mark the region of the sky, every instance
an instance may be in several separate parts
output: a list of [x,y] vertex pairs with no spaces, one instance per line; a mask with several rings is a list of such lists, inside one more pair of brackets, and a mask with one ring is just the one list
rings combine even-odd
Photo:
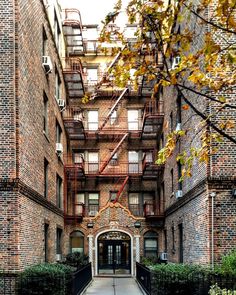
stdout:
[[[59,0],[62,6],[62,8],[76,8],[80,10],[83,25],[86,24],[100,24],[100,22],[104,19],[107,14],[113,10],[114,5],[116,2],[116,0]],[[119,18],[121,22],[125,22],[125,16]],[[130,1],[128,0],[123,0],[124,4],[124,5]]]

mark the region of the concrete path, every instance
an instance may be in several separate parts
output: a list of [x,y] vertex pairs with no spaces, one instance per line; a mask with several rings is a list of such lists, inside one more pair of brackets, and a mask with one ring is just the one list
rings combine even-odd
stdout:
[[99,277],[95,277],[92,283],[89,287],[84,294],[85,295],[138,295],[144,295],[133,278],[117,278],[113,277],[109,278]]

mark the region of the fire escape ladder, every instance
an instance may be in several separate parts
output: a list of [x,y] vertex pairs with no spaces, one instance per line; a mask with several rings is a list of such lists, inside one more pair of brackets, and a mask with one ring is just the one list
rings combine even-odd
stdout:
[[144,132],[145,122],[146,121],[147,109],[146,105],[145,103],[144,114],[143,112],[142,126],[142,133],[141,134]]
[[121,146],[124,141],[128,135],[128,133],[126,133],[119,142],[110,155],[108,159],[104,162],[99,171],[99,173],[102,173],[112,158]]
[[128,182],[129,176],[127,175],[122,184],[116,196],[116,199],[112,202],[115,203],[116,203],[121,195],[127,182]]
[[104,127],[109,120],[112,115],[117,108],[119,103],[120,103],[121,99],[123,98],[125,94],[128,89],[129,88],[125,88],[118,98],[113,106],[109,112],[105,119],[100,127],[98,132],[100,132]]

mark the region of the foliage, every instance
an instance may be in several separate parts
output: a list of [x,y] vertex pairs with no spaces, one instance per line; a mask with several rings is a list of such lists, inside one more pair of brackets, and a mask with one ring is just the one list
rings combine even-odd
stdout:
[[62,295],[67,294],[66,286],[74,269],[72,267],[56,263],[56,264],[43,263],[26,268],[20,275],[20,294],[29,295],[33,294],[54,295]]
[[[181,99],[182,111],[189,112],[190,121],[193,113],[200,118],[200,122],[192,131],[192,138],[190,138],[190,148],[183,154],[178,156],[185,167],[182,173],[182,177],[191,176],[191,169],[196,158],[202,162],[207,162],[210,155],[214,154],[217,148],[225,138],[236,145],[236,140],[234,132],[235,126],[235,116],[230,112],[236,110],[234,97],[236,74],[236,46],[235,42],[236,32],[236,6],[234,0],[218,0],[214,1],[206,0],[193,1],[185,0],[174,1],[154,0],[149,1],[131,0],[126,9],[130,24],[139,24],[135,36],[136,40],[128,43],[118,29],[111,29],[110,23],[114,23],[121,9],[121,1],[119,0],[113,11],[107,15],[100,38],[100,42],[121,42],[124,46],[120,48],[120,59],[113,67],[106,78],[111,74],[113,83],[120,88],[131,84],[136,90],[144,78],[153,88],[152,99],[161,100],[163,89],[168,91],[171,87]],[[159,152],[157,163],[162,164],[172,155],[178,142],[182,139],[189,137],[189,126],[187,121],[182,123],[182,130],[171,132],[168,137],[165,147]],[[194,146],[194,138],[199,135],[201,144],[197,147]],[[178,57],[178,62],[173,66],[176,57]],[[176,99],[173,94],[173,104]]]
[[236,295],[236,291],[224,289],[222,289],[216,284],[212,286],[211,287],[209,291],[209,295]]
[[236,275],[236,249],[234,249],[231,253],[222,257],[221,271],[224,273],[232,274]]
[[78,252],[72,252],[74,253],[70,253],[66,256],[65,263],[65,264],[79,268],[80,268],[88,264],[89,258],[88,256],[82,253]]
[[141,263],[148,267],[156,264],[159,263],[159,260],[157,256],[153,256],[149,257],[142,256],[141,259]]

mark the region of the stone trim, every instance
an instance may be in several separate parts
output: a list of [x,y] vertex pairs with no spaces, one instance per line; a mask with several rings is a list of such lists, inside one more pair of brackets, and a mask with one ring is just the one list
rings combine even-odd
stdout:
[[60,209],[55,205],[46,199],[40,194],[28,186],[22,181],[20,179],[16,178],[17,179],[12,179],[0,180],[0,191],[12,191],[20,193],[26,197],[32,200],[45,208],[62,217],[63,217],[63,211]]
[[222,177],[208,177],[208,182],[210,190],[211,189],[232,189],[233,185],[236,185],[236,176],[228,177],[220,176]]

